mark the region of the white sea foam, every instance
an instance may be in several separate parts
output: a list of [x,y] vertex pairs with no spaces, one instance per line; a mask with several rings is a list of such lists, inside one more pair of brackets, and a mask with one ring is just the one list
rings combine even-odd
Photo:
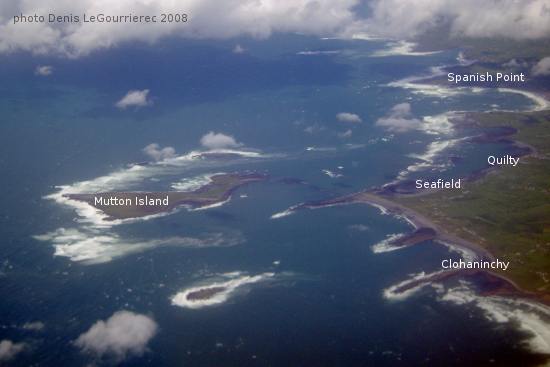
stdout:
[[410,165],[404,170],[400,172],[398,176],[398,180],[401,180],[408,176],[409,173],[414,172],[422,171],[428,169],[439,168],[443,168],[446,166],[442,164],[438,165],[435,163],[438,156],[445,150],[453,146],[463,139],[450,139],[448,140],[437,140],[430,143],[427,148],[425,152],[421,154],[410,154],[409,157],[415,158],[419,160],[417,163]]
[[339,50],[317,50],[313,51],[303,51],[297,52],[297,55],[308,56],[328,55],[332,55],[341,53],[341,51]]
[[[466,94],[472,91],[472,88],[466,87],[447,87],[435,84],[419,83],[416,80],[416,78],[409,78],[389,83],[388,86],[402,88],[410,90],[414,94],[419,94],[431,97],[442,98],[447,98],[453,96],[457,96],[462,94]],[[478,93],[481,92],[478,88]]]
[[212,181],[212,177],[218,175],[225,174],[222,172],[217,173],[209,173],[189,178],[185,178],[177,182],[172,183],[171,187],[175,190],[182,192],[190,192],[195,191],[211,183]]
[[276,213],[271,216],[270,219],[277,219],[281,218],[294,214],[296,209],[299,206],[295,205],[283,211],[279,212]]
[[386,208],[381,205],[375,203],[369,202],[368,201],[368,205],[369,205],[378,209],[379,209],[381,214],[384,215],[389,215],[390,213]]
[[409,156],[423,161],[429,163],[433,163],[435,158],[443,151],[448,148],[454,145],[459,139],[452,139],[450,140],[439,140],[432,142],[428,145],[427,149],[424,153],[420,154],[410,154]]
[[192,209],[189,210],[191,211],[198,211],[205,210],[213,208],[220,207],[230,202],[231,200],[231,196],[229,196],[225,201],[217,202],[212,204],[199,207]]
[[216,155],[233,155],[237,157],[246,158],[266,158],[275,157],[281,155],[271,155],[265,154],[259,151],[248,150],[226,149],[211,149],[213,150],[201,151],[195,151],[190,153],[194,159],[199,158],[199,159],[210,158]]
[[[421,272],[417,274],[413,274],[407,279],[403,281],[384,289],[383,294],[384,298],[394,301],[400,301],[405,299],[409,297],[423,288],[432,284],[428,281],[423,281],[437,275],[443,273],[444,270],[426,274],[425,272]],[[400,289],[418,281],[418,284],[404,291],[398,291]]]
[[371,247],[371,250],[375,253],[381,253],[394,251],[403,248],[402,246],[396,246],[391,244],[392,242],[401,238],[405,235],[401,233],[402,234],[393,234],[387,235],[385,239],[376,244]]
[[451,302],[459,305],[463,305],[467,304],[474,305],[481,309],[489,320],[502,324],[506,323],[514,326],[530,335],[527,341],[528,346],[533,352],[550,354],[550,308],[546,306],[527,300],[492,296],[487,297],[477,295],[468,287],[466,282],[462,281],[460,285],[456,287],[448,289],[443,295],[438,298],[442,301]]
[[462,257],[463,260],[468,261],[475,261],[479,258],[477,254],[473,251],[467,248],[460,246],[455,245],[444,241],[439,240],[435,240],[439,243],[443,245],[449,249],[449,250],[458,254]]
[[402,40],[400,41],[395,41],[387,43],[388,48],[381,50],[375,51],[371,56],[377,57],[396,56],[426,56],[436,54],[442,52],[440,51],[423,52],[413,51],[417,44],[412,42]]
[[[229,273],[221,274],[221,280],[217,280],[204,284],[193,286],[175,294],[171,299],[172,305],[186,308],[195,309],[221,304],[227,301],[230,297],[234,295],[239,288],[256,283],[263,282],[273,279],[276,275],[275,273],[267,272],[252,276],[239,272],[233,272]],[[224,289],[212,296],[205,299],[188,299],[188,294],[202,290],[206,290],[219,287]]]
[[332,178],[338,178],[343,177],[343,174],[339,173],[337,173],[333,171],[326,169],[324,169],[321,171],[329,177]]
[[423,123],[421,126],[422,131],[428,134],[435,135],[451,135],[454,131],[454,127],[450,119],[455,116],[456,116],[456,112],[447,112],[442,114],[431,116],[423,116]]
[[486,90],[486,89],[478,87],[450,87],[427,83],[421,83],[421,81],[430,79],[446,75],[445,68],[446,66],[438,66],[429,68],[429,73],[422,75],[411,76],[403,79],[388,83],[387,86],[401,88],[409,90],[414,94],[419,94],[431,97],[444,98],[472,93],[480,93]]
[[338,149],[334,147],[320,147],[310,146],[305,148],[306,151],[313,151],[324,152],[335,151]]
[[[419,94],[431,97],[444,98],[473,93],[477,94],[486,92],[490,90],[489,88],[475,87],[450,87],[426,83],[421,83],[421,81],[430,79],[441,76],[446,75],[445,66],[431,67],[429,74],[408,77],[403,79],[388,83],[387,86],[401,88],[409,90],[414,94]],[[529,99],[533,102],[533,106],[526,111],[541,111],[550,109],[550,101],[536,93],[518,89],[508,88],[497,88],[496,90],[501,93],[509,93],[520,94]],[[476,61],[466,60],[459,61],[459,63],[464,62],[466,66],[472,64]]]
[[114,259],[130,254],[144,251],[161,246],[204,247],[232,246],[244,242],[241,233],[217,233],[209,234],[203,238],[185,237],[171,237],[158,239],[136,240],[129,240],[109,231],[86,228],[81,229],[69,228],[60,228],[54,231],[41,235],[34,236],[36,240],[52,242],[55,249],[54,256],[66,257],[73,261],[88,264],[94,264],[108,262]]
[[550,101],[543,97],[535,93],[517,89],[507,88],[498,88],[498,91],[504,93],[510,93],[519,94],[524,96],[529,99],[533,102],[533,107],[527,111],[541,111],[550,109]]
[[[181,174],[198,165],[205,165],[214,166],[222,164],[227,165],[227,161],[218,162],[214,159],[204,159],[216,155],[227,154],[242,158],[268,158],[273,156],[254,151],[224,149],[205,151],[193,151],[187,154],[169,158],[145,165],[133,165],[127,168],[117,170],[107,175],[66,185],[56,186],[57,191],[45,197],[65,206],[69,207],[76,211],[78,217],[78,222],[98,228],[107,228],[124,223],[147,220],[170,214],[170,212],[124,220],[111,220],[101,211],[85,202],[69,199],[66,195],[75,194],[86,194],[102,192],[127,191],[132,189],[147,180],[164,176]],[[206,181],[206,177],[199,176],[184,182],[175,183],[174,186],[184,190],[190,190],[192,185],[199,185]]]
[[402,215],[396,214],[395,217],[399,219],[400,219],[408,224],[414,229],[418,229],[417,225],[408,217],[404,215]]

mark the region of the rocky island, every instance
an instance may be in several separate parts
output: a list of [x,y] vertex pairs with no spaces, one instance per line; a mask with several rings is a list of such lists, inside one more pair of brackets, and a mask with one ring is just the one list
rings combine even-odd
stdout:
[[229,199],[232,193],[238,188],[250,183],[264,180],[268,177],[262,174],[254,173],[243,174],[234,173],[230,174],[220,174],[212,176],[209,183],[193,191],[186,192],[178,191],[156,192],[116,192],[69,194],[63,195],[69,199],[84,202],[94,207],[102,212],[107,216],[106,220],[111,220],[137,218],[169,212],[180,206],[188,206],[192,208],[202,208],[221,203]]
[[227,291],[226,287],[219,286],[215,286],[213,287],[201,288],[197,290],[190,292],[186,294],[186,299],[189,301],[193,301],[208,300],[220,293]]

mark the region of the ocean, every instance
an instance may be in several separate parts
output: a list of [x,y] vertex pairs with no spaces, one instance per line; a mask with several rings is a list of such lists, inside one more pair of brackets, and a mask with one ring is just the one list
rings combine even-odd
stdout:
[[[3,56],[6,67],[1,70],[0,103],[1,184],[0,309],[0,338],[24,342],[29,347],[17,359],[17,365],[60,366],[114,361],[83,352],[74,341],[95,323],[123,309],[153,318],[159,329],[143,352],[123,360],[123,365],[186,366],[282,366],[511,365],[526,365],[540,360],[535,352],[545,352],[544,323],[537,321],[531,306],[500,299],[483,299],[475,294],[476,285],[456,280],[447,285],[429,284],[402,295],[391,294],[391,287],[404,281],[440,270],[441,259],[465,256],[456,250],[431,241],[396,251],[373,252],[373,247],[393,235],[411,232],[411,224],[367,205],[334,206],[314,210],[286,211],[299,203],[319,201],[401,180],[422,177],[462,177],[486,167],[486,155],[506,154],[510,146],[495,143],[477,144],[466,139],[482,132],[455,127],[451,111],[530,110],[537,101],[516,92],[410,86],[408,78],[434,74],[434,67],[457,64],[458,49],[418,56],[380,41],[320,39],[295,35],[260,41],[165,41],[152,48],[132,45],[70,61],[48,56],[31,60],[21,53]],[[239,188],[224,205],[202,210],[182,209],[165,216],[116,224],[104,222],[95,212],[66,203],[60,193],[166,189],[183,180],[199,180],[212,173],[251,172],[266,173],[270,179]],[[218,282],[236,284],[232,292],[215,304],[192,308],[176,304],[173,297],[188,288]],[[200,138],[211,131],[230,135],[239,143],[230,149],[238,158],[195,160],[190,152],[201,151]],[[128,90],[149,88],[153,104],[144,108],[120,110],[113,106]],[[174,160],[131,167],[132,163],[148,160],[141,150],[151,142],[176,149]],[[420,127],[405,131],[391,131],[375,123],[383,118],[403,118]],[[33,75],[34,62],[54,65],[54,74],[46,79]],[[338,121],[337,113],[357,114],[361,121]],[[409,106],[401,116],[391,115],[399,103]],[[231,52],[237,42],[247,51],[239,54]],[[30,322],[42,322],[43,328],[24,328]]]

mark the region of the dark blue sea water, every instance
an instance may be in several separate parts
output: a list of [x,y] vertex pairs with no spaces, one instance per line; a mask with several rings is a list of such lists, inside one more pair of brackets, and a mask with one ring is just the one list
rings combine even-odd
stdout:
[[[496,323],[476,304],[441,301],[443,289],[428,287],[402,300],[387,299],[383,291],[417,273],[439,271],[441,259],[460,256],[442,245],[430,242],[398,251],[374,253],[371,248],[389,235],[410,232],[411,227],[405,220],[382,214],[374,207],[356,205],[301,211],[275,220],[270,217],[302,202],[322,200],[388,183],[409,166],[424,162],[429,167],[406,177],[461,177],[485,167],[487,154],[504,154],[508,148],[505,144],[476,144],[458,139],[481,133],[467,130],[395,133],[374,125],[397,103],[409,103],[413,117],[437,116],[450,111],[485,110],[496,104],[511,109],[529,108],[531,101],[520,95],[490,91],[445,97],[431,96],[386,84],[413,75],[428,73],[430,67],[455,63],[456,49],[428,56],[369,57],[374,50],[386,47],[381,42],[322,40],[299,36],[277,36],[268,41],[194,42],[175,40],[152,47],[133,45],[75,60],[35,57],[22,54],[3,56],[0,91],[1,200],[0,211],[0,338],[26,343],[26,349],[13,361],[14,365],[59,366],[114,362],[82,352],[73,342],[97,321],[108,319],[115,311],[126,310],[152,317],[160,328],[143,354],[122,360],[123,365],[181,366],[278,366],[526,365],[535,359],[526,342],[531,336],[512,322]],[[97,247],[97,236],[117,235],[117,246],[170,237],[198,237],[214,232],[242,238],[238,245],[211,247],[156,246],[133,252],[121,251],[112,260],[89,264],[67,256],[54,256],[55,244],[32,237],[58,230],[86,230],[74,210],[44,197],[58,191],[57,186],[86,181],[127,169],[126,164],[146,160],[141,149],[151,143],[174,147],[180,155],[200,148],[199,139],[210,130],[231,135],[241,143],[241,150],[255,149],[266,156],[260,159],[221,160],[144,178],[137,186],[169,189],[172,182],[206,173],[251,171],[267,173],[270,180],[240,188],[224,206],[200,211],[182,210],[168,216],[86,232],[88,249]],[[221,305],[192,309],[171,305],[171,298],[181,290],[229,272],[248,274],[276,273],[277,281],[246,285]],[[128,90],[150,88],[153,105],[121,111],[113,106]],[[426,161],[413,156],[425,154],[432,142],[458,141]],[[53,64],[55,73],[43,79],[32,75],[36,64]],[[336,113],[353,112],[363,120],[357,124],[336,121]],[[26,330],[21,325],[40,320],[43,330]],[[240,55],[230,52],[237,42],[248,51]],[[303,51],[335,51],[339,53],[299,55]],[[343,175],[330,178],[323,170]],[[351,138],[337,135],[352,130]]]

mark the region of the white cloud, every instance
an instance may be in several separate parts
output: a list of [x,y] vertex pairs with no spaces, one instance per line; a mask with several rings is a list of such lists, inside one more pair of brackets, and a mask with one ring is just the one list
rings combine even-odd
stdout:
[[53,68],[52,66],[44,65],[42,66],[37,66],[35,69],[35,75],[42,76],[48,76],[52,74],[53,72]]
[[143,148],[143,152],[148,156],[154,160],[157,161],[163,160],[168,158],[172,158],[176,156],[176,153],[174,148],[170,146],[165,147],[161,149],[158,143],[152,143]]
[[26,343],[14,343],[10,340],[5,339],[5,340],[0,341],[0,362],[5,362],[13,359],[18,354],[23,351],[26,347]]
[[488,0],[484,1],[472,0],[457,1],[453,0],[377,0],[371,3],[371,17],[367,20],[354,25],[354,28],[380,35],[409,39],[442,23],[450,24],[451,33],[455,36],[478,37],[505,37],[515,39],[526,39],[541,38],[550,36],[550,11],[548,0]]
[[234,137],[220,133],[216,133],[212,131],[204,135],[200,140],[201,145],[206,148],[211,149],[217,149],[234,148],[238,147],[242,145],[236,141]]
[[422,124],[421,120],[412,117],[411,108],[410,103],[402,103],[394,106],[390,111],[387,116],[377,119],[376,125],[384,127],[391,131],[398,132],[404,132],[420,128]]
[[245,50],[247,49],[243,48],[240,44],[238,44],[233,48],[232,52],[236,54],[241,54],[247,51]]
[[114,105],[121,109],[125,109],[132,106],[139,107],[150,105],[152,102],[148,99],[148,95],[150,91],[147,89],[142,90],[131,90],[121,99]]
[[513,58],[507,62],[502,64],[503,67],[510,68],[514,68],[527,67],[528,65],[528,63],[524,61],[518,61],[517,59]]
[[352,136],[353,132],[351,129],[349,129],[343,132],[339,133],[338,132],[338,137],[343,138],[350,138]]
[[99,357],[106,356],[112,356],[120,361],[132,355],[141,356],[146,350],[148,343],[158,331],[158,326],[156,322],[148,316],[127,311],[118,311],[105,321],[100,320],[90,327],[88,331],[80,335],[75,342],[75,345],[85,352],[91,353]]
[[[149,0],[145,1],[125,0],[112,1],[96,0],[62,1],[56,0],[0,1],[0,52],[29,51],[35,53],[60,53],[75,58],[97,50],[115,47],[128,42],[141,42],[152,43],[170,36],[205,39],[225,39],[241,36],[265,38],[276,32],[305,34],[325,37],[344,36],[369,38],[373,35],[388,37],[409,39],[442,23],[450,24],[452,35],[472,37],[507,37],[517,39],[543,38],[550,36],[550,15],[548,0],[461,0],[371,0],[368,5],[359,0],[180,0]],[[106,15],[158,15],[162,13],[180,14],[184,12],[188,14],[188,21],[184,23],[86,23],[82,22],[68,23],[14,23],[14,14],[38,14],[47,16],[50,12],[60,15],[94,15],[102,13]],[[370,6],[369,17],[360,19],[355,12],[359,6]]]
[[536,64],[534,66],[532,69],[532,74],[535,75],[550,75],[550,57],[546,57],[542,59]]
[[[264,38],[275,32],[283,32],[316,35],[334,35],[354,20],[353,8],[358,4],[359,0],[223,0],[150,0],[146,1],[124,0],[111,1],[97,0],[64,1],[54,0],[27,0],[13,2],[0,7],[0,51],[8,52],[18,50],[27,50],[35,53],[56,52],[72,56],[80,56],[96,50],[117,46],[125,42],[139,41],[151,43],[169,36],[208,39],[224,39],[240,36],[248,36]],[[188,21],[184,23],[60,23],[13,24],[13,14],[46,14],[50,12],[60,15],[72,14],[81,16],[85,13],[89,15],[102,13],[106,15],[158,15],[162,13],[180,14],[184,12],[188,14]]]
[[341,122],[358,123],[362,122],[362,119],[357,114],[346,112],[341,112],[336,115],[337,120]]

